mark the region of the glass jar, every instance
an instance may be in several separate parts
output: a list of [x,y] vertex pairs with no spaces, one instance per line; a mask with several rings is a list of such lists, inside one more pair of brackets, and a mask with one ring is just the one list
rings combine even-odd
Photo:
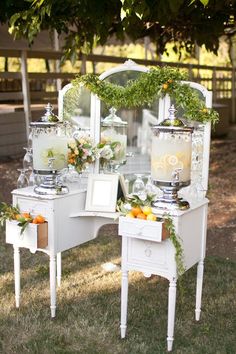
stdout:
[[160,188],[163,192],[162,200],[155,205],[162,207],[170,207],[184,209],[188,208],[189,206],[187,202],[180,202],[177,193],[178,190],[189,185],[191,180],[191,169],[192,147],[192,136],[193,128],[187,126],[179,119],[175,117],[175,109],[173,104],[169,110],[170,114],[168,119],[166,119],[158,125],[152,127],[153,134],[151,152],[151,174],[154,184]]
[[46,112],[39,121],[31,123],[32,135],[33,165],[33,169],[36,176],[40,176],[40,184],[33,189],[38,194],[63,194],[68,193],[68,188],[62,185],[58,177],[62,170],[67,167],[68,161],[68,143],[69,137],[67,133],[68,129],[68,126],[65,122],[59,121],[58,117],[52,112],[52,106],[49,102],[46,107]]
[[46,113],[39,121],[31,123],[32,135],[33,163],[33,167],[35,171],[44,171],[61,170],[67,166],[68,145],[68,138],[66,130],[66,125],[58,119],[56,115],[52,113],[52,107],[50,103],[46,107]]
[[109,162],[110,165],[117,168],[121,165],[126,163],[127,138],[127,122],[121,120],[121,118],[116,115],[116,109],[112,107],[108,116],[102,120],[101,133],[101,143],[104,144],[109,145],[112,151],[113,155]]

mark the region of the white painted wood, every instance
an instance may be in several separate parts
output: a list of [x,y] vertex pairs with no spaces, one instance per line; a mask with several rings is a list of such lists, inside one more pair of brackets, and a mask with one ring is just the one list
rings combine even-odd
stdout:
[[51,253],[50,256],[50,302],[51,316],[53,319],[56,315],[56,257],[54,253]]
[[119,234],[121,235],[124,233],[128,235],[131,237],[140,238],[144,240],[149,240],[157,242],[161,242],[162,240],[163,225],[163,221],[154,221],[134,219],[125,217],[120,217],[119,222]]
[[[54,29],[53,33],[54,35],[54,47],[55,51],[60,51],[59,37],[58,32]],[[60,73],[61,69],[60,68],[60,60],[56,60],[55,67],[55,69],[56,73]],[[61,89],[62,83],[60,79],[57,79],[56,82],[56,86],[58,92]]]
[[121,296],[121,322],[120,326],[121,332],[121,338],[125,338],[127,325],[127,315],[128,297],[128,271],[122,270],[122,277]]
[[205,124],[204,129],[204,134],[203,153],[203,159],[202,178],[202,184],[205,191],[205,196],[206,194],[208,189],[208,185],[209,167],[210,151],[210,147],[211,129],[211,123],[209,122]]
[[22,83],[23,103],[24,107],[25,119],[26,132],[28,138],[29,135],[29,125],[31,121],[30,97],[29,82],[28,77],[27,58],[27,52],[23,50],[21,53],[21,65]]
[[[41,251],[47,254],[50,258],[50,280],[51,314],[55,318],[56,310],[56,278],[59,287],[61,282],[61,252],[84,243],[95,238],[100,227],[105,224],[112,223],[117,219],[117,213],[98,213],[95,215],[91,212],[84,212],[86,191],[82,189],[71,189],[69,193],[65,195],[49,195],[43,196],[35,194],[31,186],[26,188],[18,189],[13,191],[13,205],[18,205],[21,211],[30,212],[32,215],[37,214],[41,214],[45,216],[48,222],[48,246],[44,249],[40,249],[31,244],[23,244],[24,247],[37,251]],[[9,230],[6,237],[13,243],[13,247],[19,250],[17,246],[17,240]],[[20,270],[18,264],[17,252],[15,256],[15,280],[19,278]],[[17,300],[19,295],[18,279],[15,290]],[[19,305],[19,301],[16,303]]]
[[84,210],[86,211],[81,211],[73,215],[73,214],[68,216],[70,217],[87,216],[101,217],[110,219],[114,220],[114,221],[118,219],[120,214],[117,212],[104,212],[92,211],[88,211]]
[[18,246],[15,245],[13,246],[14,250],[14,273],[15,291],[15,298],[16,308],[19,308],[20,304],[20,250]]
[[[154,274],[164,277],[169,280],[170,284],[169,290],[168,311],[167,342],[167,347],[168,351],[172,350],[174,335],[175,305],[176,301],[176,282],[178,277],[176,260],[175,259],[175,249],[171,241],[167,239],[161,242],[156,240],[149,240],[139,235],[139,229],[138,225],[134,226],[135,223],[139,224],[139,220],[132,219],[133,230],[129,227],[124,227],[123,216],[118,220],[122,227],[119,227],[119,233],[122,237],[122,258],[121,263],[122,271],[125,275],[122,281],[121,287],[126,287],[121,292],[121,322],[122,336],[125,336],[126,331],[127,309],[127,302],[126,295],[128,284],[126,284],[126,272],[133,270],[139,271],[147,275]],[[203,261],[205,254],[206,235],[207,209],[208,200],[206,198],[201,201],[196,201],[190,204],[191,208],[184,211],[175,210],[171,215],[175,226],[176,234],[180,236],[181,240],[184,257],[183,261],[186,270],[200,262],[198,273],[196,296],[196,316],[199,316],[200,312],[202,291],[203,267]],[[155,209],[156,214],[161,217],[166,211],[159,209]],[[158,223],[156,223],[156,228],[159,228]],[[155,229],[152,233],[155,234]]]
[[168,302],[168,320],[167,339],[167,347],[168,351],[172,351],[172,349],[174,338],[174,331],[175,315],[176,295],[176,280],[173,280],[169,282]]
[[199,261],[197,269],[197,278],[196,295],[196,300],[195,317],[196,321],[199,321],[200,319],[201,307],[202,291],[203,281],[204,265],[204,261],[202,260],[200,261]]
[[68,90],[72,88],[72,84],[70,83],[66,85],[61,89],[59,90],[58,95],[58,116],[60,120],[63,120],[63,102],[64,96]]
[[61,252],[58,252],[57,255],[56,263],[57,267],[57,273],[56,271],[57,277],[57,286],[60,287],[61,285],[61,269],[62,271],[61,262]]
[[42,227],[42,225],[33,224],[33,223],[29,224],[26,228],[22,234],[21,233],[21,229],[18,225],[18,221],[13,220],[11,221],[6,221],[6,243],[17,245],[19,247],[24,247],[30,249],[36,249],[38,248],[39,240],[39,227]]

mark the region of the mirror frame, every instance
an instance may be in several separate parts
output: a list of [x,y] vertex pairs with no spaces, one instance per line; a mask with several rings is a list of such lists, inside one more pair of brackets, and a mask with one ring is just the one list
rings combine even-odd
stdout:
[[[100,142],[101,122],[101,101],[96,95],[91,92],[90,122],[90,133],[91,137],[96,144]],[[207,190],[208,186],[209,160],[210,148],[211,123],[204,124],[204,136],[203,157],[204,165],[202,171],[202,183],[205,190]],[[121,72],[126,71],[149,72],[149,68],[135,63],[134,61],[129,59],[123,64],[117,66],[102,73],[99,77],[100,81],[105,79],[113,74]],[[191,87],[201,92],[203,96],[207,108],[212,108],[212,92],[207,90],[205,87],[200,84],[194,82],[186,81],[182,81],[182,83],[187,84]],[[159,122],[168,117],[169,113],[168,111],[170,107],[170,98],[168,94],[164,98],[159,98],[158,119]],[[58,102],[58,113],[59,119],[63,120],[63,100],[65,93],[72,87],[72,83],[66,85],[59,91]],[[94,167],[92,168],[93,173],[99,173],[99,161],[97,160]]]

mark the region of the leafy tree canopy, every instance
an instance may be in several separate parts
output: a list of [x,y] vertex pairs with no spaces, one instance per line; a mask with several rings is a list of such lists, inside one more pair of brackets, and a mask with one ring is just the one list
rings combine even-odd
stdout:
[[166,43],[173,43],[173,49],[178,52],[185,48],[189,53],[193,50],[195,43],[199,46],[205,45],[208,50],[216,53],[219,45],[219,38],[223,35],[232,36],[236,30],[235,23],[236,0],[116,0],[5,0],[0,2],[0,22],[5,23],[9,21],[10,31],[16,38],[25,37],[31,43],[41,30],[56,30],[60,34],[65,34],[65,58],[75,59],[79,51],[89,53],[96,44],[104,45],[112,36],[123,41],[127,36],[133,41],[148,36],[156,45],[158,55],[166,50]]

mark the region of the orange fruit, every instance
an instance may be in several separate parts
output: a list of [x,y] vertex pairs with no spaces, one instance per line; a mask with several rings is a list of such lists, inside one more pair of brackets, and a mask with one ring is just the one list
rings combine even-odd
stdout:
[[18,220],[22,217],[21,214],[16,214],[15,217],[16,220]]
[[33,224],[38,224],[37,217],[35,217],[32,221]]
[[126,214],[126,217],[133,218],[135,218],[134,214],[131,212],[130,212]]
[[141,219],[146,220],[147,216],[142,212],[138,214],[137,217],[139,219]]
[[27,218],[31,218],[30,213],[28,213],[24,212],[23,214],[22,212],[22,217]]
[[139,206],[135,206],[137,207],[132,207],[131,212],[134,216],[136,216],[143,211],[141,209]]
[[168,86],[167,82],[166,84],[165,82],[162,86],[163,89],[166,90],[167,90]]
[[40,214],[35,217],[35,218],[37,221],[37,223],[40,223],[38,224],[43,223],[45,222],[45,218],[41,215]]

